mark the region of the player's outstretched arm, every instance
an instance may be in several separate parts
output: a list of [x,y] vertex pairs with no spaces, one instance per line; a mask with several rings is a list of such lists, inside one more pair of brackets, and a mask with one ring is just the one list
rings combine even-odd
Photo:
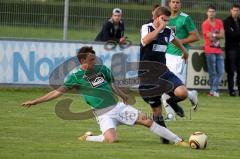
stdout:
[[68,89],[64,87],[61,87],[56,90],[50,92],[43,96],[33,100],[27,101],[23,103],[22,102],[22,106],[29,108],[33,105],[37,105],[37,104],[49,101],[56,98],[60,96],[68,90]]
[[181,49],[182,53],[183,53],[182,58],[186,60],[187,60],[188,56],[188,52],[187,51],[181,42],[177,37],[174,37],[173,41],[172,42],[174,45],[180,49]]

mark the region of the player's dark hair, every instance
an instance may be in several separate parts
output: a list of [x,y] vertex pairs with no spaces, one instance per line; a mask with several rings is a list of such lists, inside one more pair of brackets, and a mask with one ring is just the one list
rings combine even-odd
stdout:
[[[170,1],[172,0],[168,0],[168,3],[172,2]],[[180,0],[180,2],[181,4],[183,0]]]
[[160,7],[160,5],[158,4],[154,4],[152,7],[152,12],[158,7]]
[[240,9],[240,5],[238,4],[233,4],[231,8],[231,9],[236,8]]
[[170,16],[171,14],[170,9],[169,11],[168,7],[166,7],[160,6],[162,7],[158,7],[154,10],[153,15],[153,17],[158,17],[162,15]]
[[78,50],[77,57],[79,61],[79,63],[82,59],[86,59],[86,58],[89,53],[95,54],[95,52],[92,47],[85,46],[83,47]]
[[208,9],[211,9],[216,10],[216,7],[214,5],[210,5],[209,4]]

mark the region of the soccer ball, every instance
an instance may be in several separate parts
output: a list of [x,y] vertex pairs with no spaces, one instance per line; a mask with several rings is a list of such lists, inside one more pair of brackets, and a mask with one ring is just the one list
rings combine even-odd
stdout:
[[193,149],[205,149],[207,145],[207,135],[205,133],[201,132],[195,132],[190,136],[189,141],[190,147]]

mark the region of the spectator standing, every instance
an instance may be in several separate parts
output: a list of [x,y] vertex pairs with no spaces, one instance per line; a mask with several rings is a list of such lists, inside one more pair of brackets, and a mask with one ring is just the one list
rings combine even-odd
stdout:
[[202,23],[202,30],[204,41],[204,49],[206,57],[208,69],[209,77],[210,91],[208,95],[210,96],[214,96],[219,97],[219,86],[222,79],[222,77],[224,73],[224,60],[223,51],[220,46],[220,39],[224,39],[224,29],[222,20],[216,18],[216,9],[214,6],[210,5],[208,8],[207,14],[208,18]]
[[225,63],[225,67],[227,74],[228,83],[228,87],[229,95],[232,96],[236,96],[236,93],[234,89],[234,73],[237,72],[237,82],[239,97],[240,95],[240,20],[239,16],[240,10],[240,5],[236,4],[234,4],[231,8],[230,13],[231,11],[231,15],[224,20],[225,38],[225,50],[226,54]]

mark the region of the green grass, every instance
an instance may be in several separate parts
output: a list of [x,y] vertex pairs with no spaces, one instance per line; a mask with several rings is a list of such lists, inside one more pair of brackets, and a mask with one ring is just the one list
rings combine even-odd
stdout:
[[[62,40],[63,38],[63,29],[57,29],[33,27],[18,27],[4,26],[0,26],[0,36],[1,38],[8,37],[6,38],[12,37],[10,38],[31,39],[39,39],[58,40]],[[82,30],[69,30],[68,35],[68,40],[89,41],[93,41],[98,33],[98,31]],[[126,35],[130,41],[131,40],[134,43],[139,44],[140,39],[140,35],[139,32],[133,33],[135,32],[126,32]]]
[[[36,39],[55,40],[62,40],[63,38],[63,30],[61,29],[57,29],[33,27],[20,27],[4,26],[0,26],[0,37],[3,38],[8,38],[29,39]],[[68,40],[87,41],[93,41],[98,33],[97,29],[96,31],[88,30],[69,30],[68,35]],[[137,32],[126,32],[125,34],[128,38],[130,40],[135,44],[140,44],[140,35],[139,31],[135,31]],[[191,45],[196,46],[203,46],[203,40],[201,37],[200,41],[191,44]],[[224,44],[224,40],[221,40],[221,45],[223,48]]]
[[[205,93],[201,93],[199,99],[201,104],[198,112],[194,112],[192,116],[192,120],[189,120],[189,111],[190,107],[188,102],[182,103],[187,115],[186,119],[167,123],[169,128],[187,140],[190,134],[195,131],[201,131],[206,132],[209,138],[207,150],[195,150],[184,148],[176,147],[172,145],[163,145],[159,143],[159,138],[153,134],[146,128],[138,126],[133,128],[121,125],[118,129],[119,142],[114,144],[99,143],[81,142],[77,140],[78,136],[88,130],[94,131],[95,133],[99,133],[98,126],[94,119],[82,121],[74,121],[64,120],[56,116],[55,111],[55,106],[56,102],[66,97],[71,97],[67,95],[53,101],[35,106],[29,109],[20,107],[20,103],[40,96],[48,91],[44,89],[1,89],[0,94],[0,158],[3,159],[28,159],[32,158],[37,159],[47,158],[73,159],[77,158],[84,159],[128,159],[132,158],[145,159],[153,158],[184,159],[238,159],[240,154],[239,148],[240,144],[240,138],[239,134],[240,130],[239,117],[240,111],[239,106],[239,97],[234,98],[223,95],[219,98],[211,97],[207,97]],[[74,101],[71,110],[77,112],[88,109],[78,97],[73,97]],[[149,107],[138,97],[136,107],[144,111],[150,112]]]

